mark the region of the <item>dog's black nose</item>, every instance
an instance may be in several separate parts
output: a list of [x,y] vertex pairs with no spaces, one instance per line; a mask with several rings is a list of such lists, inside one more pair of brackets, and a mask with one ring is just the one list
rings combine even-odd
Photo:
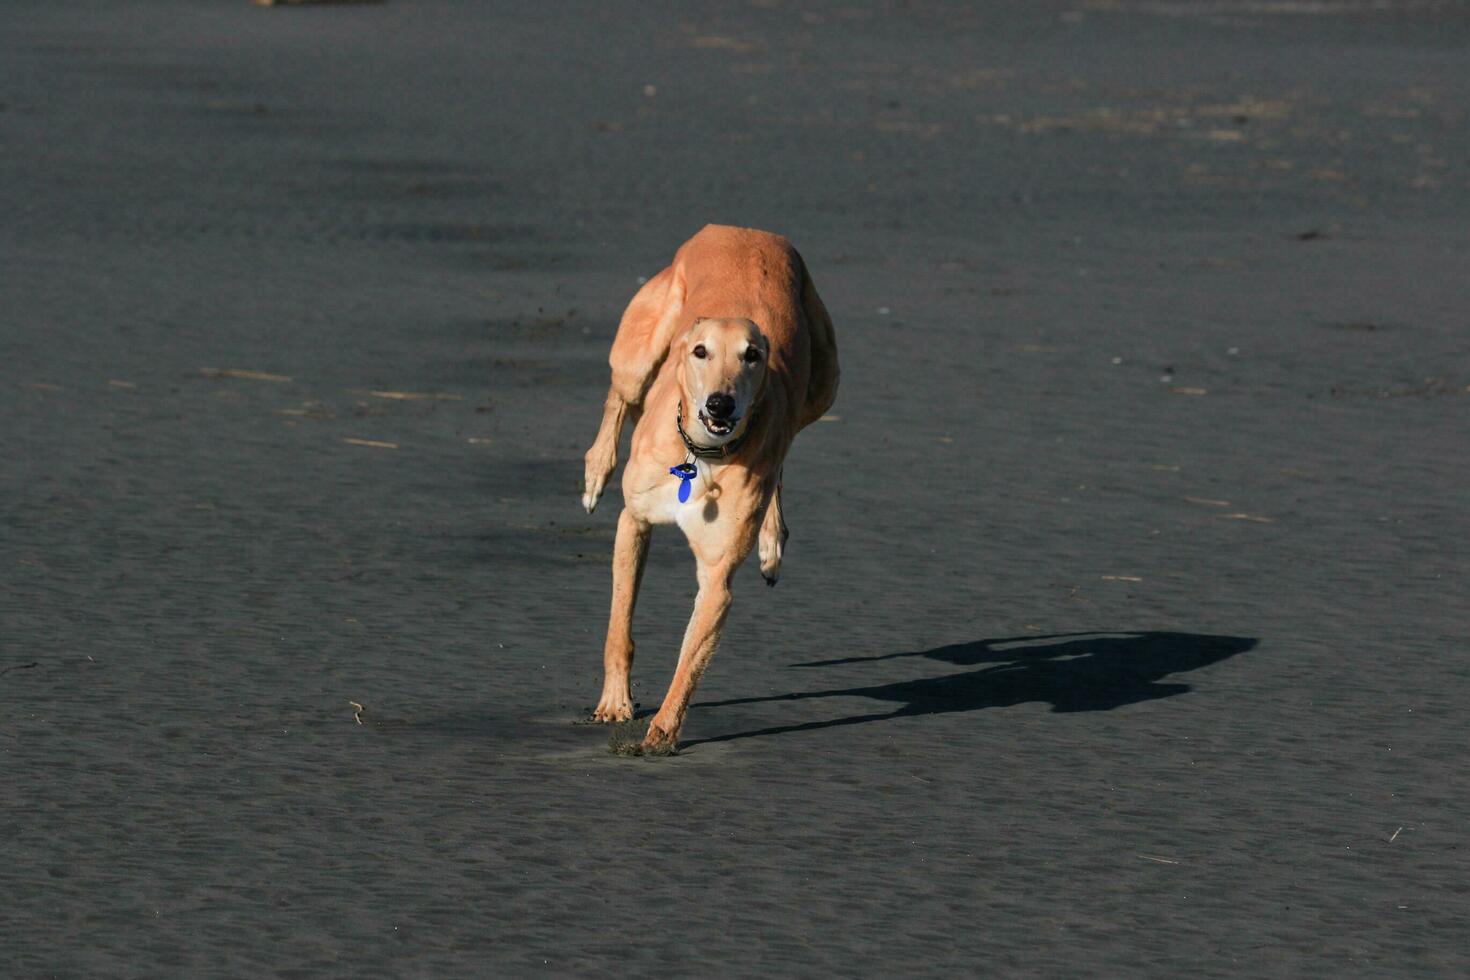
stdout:
[[716,393],[708,397],[705,408],[707,415],[713,420],[727,420],[732,414],[735,407],[734,398],[729,395]]

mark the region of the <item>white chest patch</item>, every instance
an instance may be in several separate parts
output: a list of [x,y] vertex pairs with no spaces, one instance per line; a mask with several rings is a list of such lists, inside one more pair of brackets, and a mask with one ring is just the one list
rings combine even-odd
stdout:
[[689,492],[687,501],[679,502],[679,491],[682,481],[676,476],[671,474],[657,486],[645,492],[640,508],[649,522],[655,524],[677,524],[682,528],[687,528],[691,522],[705,523],[703,516],[706,505],[706,492],[709,488],[708,471],[702,463],[697,463],[695,476],[689,481]]

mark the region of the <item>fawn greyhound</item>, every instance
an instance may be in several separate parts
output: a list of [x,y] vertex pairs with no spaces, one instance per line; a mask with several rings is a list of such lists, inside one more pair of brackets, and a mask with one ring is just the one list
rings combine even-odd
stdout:
[[610,355],[611,382],[598,435],[585,456],[584,507],[590,515],[615,467],[623,422],[631,415],[635,424],[623,480],[624,507],[619,518],[614,549],[611,611],[604,651],[605,684],[593,720],[612,723],[632,717],[629,675],[634,652],[631,623],[652,525],[675,523],[684,531],[697,563],[698,592],[671,686],[641,746],[649,754],[674,752],[693,691],[718,644],[730,605],[732,577],[758,540],[761,571],[770,585],[775,585],[788,532],[781,511],[781,468],[796,433],[822,415],[834,401],[839,374],[833,325],[799,254],[783,237],[758,230],[709,225],[683,245],[669,266],[642,286],[624,312]]

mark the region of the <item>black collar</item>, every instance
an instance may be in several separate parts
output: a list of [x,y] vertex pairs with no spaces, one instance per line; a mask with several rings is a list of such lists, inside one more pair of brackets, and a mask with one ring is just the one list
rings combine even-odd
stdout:
[[722,459],[734,452],[743,442],[750,430],[751,424],[748,413],[744,430],[735,438],[719,446],[711,447],[701,446],[692,441],[685,431],[682,425],[683,406],[681,399],[678,404],[678,412],[676,416],[676,427],[689,453],[698,458],[715,459]]

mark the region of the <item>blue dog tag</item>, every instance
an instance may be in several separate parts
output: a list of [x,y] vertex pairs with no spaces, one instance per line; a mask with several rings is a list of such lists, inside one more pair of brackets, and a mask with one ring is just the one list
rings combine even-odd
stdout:
[[691,463],[687,462],[669,469],[670,474],[678,476],[681,481],[677,494],[680,503],[687,502],[690,496],[692,481],[697,473],[696,467]]

